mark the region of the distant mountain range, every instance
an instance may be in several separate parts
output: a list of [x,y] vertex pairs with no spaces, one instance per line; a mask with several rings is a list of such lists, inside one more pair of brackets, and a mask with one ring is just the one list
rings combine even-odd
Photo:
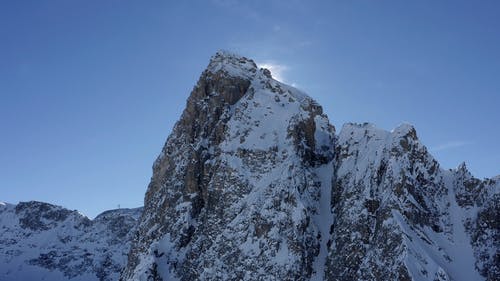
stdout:
[[131,209],[120,209],[107,211],[99,215],[92,221],[76,211],[71,211],[61,207],[41,202],[23,202],[16,205],[0,203],[0,281],[18,281],[41,280],[53,281],[66,280],[98,280],[105,281],[118,280],[121,271],[126,262],[133,233],[143,208]]

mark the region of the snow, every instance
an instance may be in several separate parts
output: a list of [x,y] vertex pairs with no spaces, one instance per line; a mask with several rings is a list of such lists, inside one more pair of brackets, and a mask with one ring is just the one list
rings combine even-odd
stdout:
[[313,216],[313,220],[318,227],[321,235],[320,248],[320,252],[313,265],[314,274],[311,278],[311,281],[320,280],[325,280],[324,275],[326,259],[329,251],[327,243],[330,238],[330,227],[333,223],[333,216],[331,208],[332,176],[333,178],[333,162],[316,169],[316,174],[321,180],[321,190],[319,202],[319,208],[318,213]]
[[408,123],[402,123],[392,130],[391,129],[391,133],[397,136],[404,136],[408,134],[408,132],[415,131],[415,130],[414,126]]
[[156,247],[154,246],[152,247],[157,249],[159,253],[164,254],[160,257],[155,261],[158,266],[158,271],[164,280],[175,281],[179,280],[173,272],[172,266],[168,258],[175,254],[175,246],[172,242],[169,234],[165,235],[158,243]]
[[453,237],[452,241],[443,233],[437,233],[428,228],[424,229],[423,232],[419,232],[407,223],[403,216],[397,211],[393,211],[393,215],[405,234],[405,243],[409,249],[411,254],[407,256],[406,263],[410,270],[411,275],[415,281],[424,280],[428,280],[436,276],[449,276],[447,280],[484,280],[484,277],[480,276],[474,267],[475,261],[470,241],[470,239],[465,232],[462,220],[461,220],[463,213],[454,200],[452,192],[449,192],[449,198],[451,203],[450,212],[452,217]]
[[[447,266],[446,270],[454,280],[481,280],[485,279],[475,270],[475,260],[470,238],[465,231],[463,219],[467,217],[463,209],[459,207],[456,201],[455,191],[452,187],[453,183],[450,177],[450,173],[446,173],[445,181],[448,187],[448,201],[451,203],[448,210],[451,217],[451,222],[453,233],[453,240],[451,242],[442,235],[436,235],[435,240],[441,242],[440,245],[448,255],[454,260]],[[473,214],[477,213],[477,209],[470,209],[466,211]]]
[[239,55],[232,53],[228,51],[220,50],[212,57],[207,70],[212,73],[223,72],[232,77],[239,77],[248,79],[252,79],[257,69],[256,65],[253,61]]
[[[289,145],[288,135],[288,131],[291,125],[299,119],[306,118],[309,114],[302,109],[310,103],[315,103],[311,98],[299,90],[279,82],[271,78],[267,78],[261,71],[253,78],[249,92],[232,107],[231,114],[232,117],[228,123],[229,133],[228,140],[222,145],[222,149],[228,152],[240,149],[259,150],[266,151],[272,148],[276,148],[280,149]],[[329,122],[327,121],[319,121],[324,127]],[[323,138],[322,145],[325,142]]]
[[[369,123],[360,124],[348,123],[343,126],[339,134],[338,141],[339,145],[346,150],[345,153],[350,156],[343,160],[341,165],[338,169],[337,173],[339,177],[344,176],[350,173],[354,173],[353,183],[362,182],[368,187],[370,178],[367,178],[372,168],[379,166],[386,151],[393,141],[394,136],[393,134],[378,128],[374,125]],[[364,194],[368,196],[369,194]]]
[[[382,162],[386,162],[386,171],[400,171],[406,173],[407,180],[413,180],[412,171],[424,174],[426,179],[433,179],[422,191],[425,208],[414,197],[411,193],[406,193],[403,201],[399,203],[403,208],[411,208],[424,213],[428,212],[426,208],[435,208],[434,212],[439,214],[449,214],[449,218],[442,215],[441,221],[451,227],[450,231],[436,232],[428,226],[410,225],[407,219],[396,209],[392,209],[392,219],[385,220],[384,225],[389,228],[393,219],[404,233],[405,257],[405,262],[414,280],[433,280],[438,277],[442,280],[484,280],[475,268],[475,260],[470,238],[464,228],[464,218],[474,218],[477,210],[473,208],[464,209],[459,207],[455,199],[454,186],[454,174],[440,169],[436,171],[437,175],[429,175],[427,165],[432,165],[434,159],[426,153],[426,149],[413,137],[406,139],[409,133],[415,133],[415,129],[410,124],[403,124],[389,132],[377,128],[371,124],[354,124],[350,123],[344,125],[338,137],[341,156],[341,164],[337,170],[337,177],[349,179],[348,186],[361,185],[364,198],[371,198],[372,189],[368,188],[374,184],[371,175],[375,175]],[[401,142],[403,138],[419,153],[426,156],[415,162],[411,162],[408,153],[401,149]],[[385,189],[378,196],[382,198],[382,203],[391,200],[399,201],[390,190]],[[397,173],[392,181],[402,180]],[[352,240],[359,239],[355,236],[351,236]],[[359,214],[352,213],[353,218]],[[461,169],[465,169],[465,165],[461,165]]]
[[[243,272],[254,279],[262,278],[271,271],[276,272],[296,271],[301,265],[300,255],[296,253],[298,245],[307,239],[312,241],[321,232],[322,240],[311,244],[322,252],[317,261],[317,275],[321,278],[326,257],[329,226],[321,218],[331,217],[330,202],[331,179],[333,170],[333,163],[315,168],[305,168],[303,159],[297,153],[299,141],[303,143],[301,132],[293,133],[298,125],[313,118],[317,128],[314,133],[316,153],[330,155],[333,147],[333,130],[326,116],[315,115],[311,110],[317,107],[316,102],[301,91],[272,79],[264,70],[254,70],[254,63],[234,54],[218,53],[211,60],[207,71],[251,80],[249,89],[235,104],[228,106],[225,124],[226,132],[222,142],[215,147],[205,138],[196,139],[191,147],[202,148],[215,154],[204,163],[218,167],[213,176],[224,178],[222,191],[211,177],[207,192],[216,192],[226,199],[218,207],[225,217],[210,222],[208,215],[200,219],[190,217],[191,203],[183,200],[191,196],[185,195],[171,208],[175,210],[175,227],[160,240],[158,248],[167,257],[162,264],[161,271],[164,278],[171,278],[173,274],[171,263],[184,264],[186,256],[195,252],[201,263],[209,265],[199,269],[200,279],[232,278],[236,272]],[[199,225],[201,219],[206,224],[219,223],[228,220],[220,229],[208,231],[209,238],[203,233],[195,234],[190,243],[181,252],[169,250],[172,243],[178,243],[178,230],[190,226],[195,228],[210,229]],[[147,279],[142,273],[155,261],[160,262],[163,258],[153,260],[144,255],[139,266],[134,269],[133,279]],[[177,167],[184,167],[189,159],[180,154]],[[304,230],[312,213],[316,216],[312,226]],[[318,187],[315,182],[316,174],[325,175]],[[228,273],[226,263],[228,258],[235,264]],[[208,247],[201,253],[196,252],[197,247]],[[248,270],[256,266],[260,267],[260,271]],[[178,173],[183,175],[183,169],[179,168]],[[169,194],[176,196],[173,188]],[[205,240],[208,244],[198,244]],[[307,248],[300,251],[313,251]]]

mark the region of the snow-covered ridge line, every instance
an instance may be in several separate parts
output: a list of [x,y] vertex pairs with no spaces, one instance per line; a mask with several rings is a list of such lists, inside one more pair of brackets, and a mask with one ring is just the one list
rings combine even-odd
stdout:
[[90,220],[94,220],[100,217],[102,217],[108,214],[118,213],[131,215],[136,218],[139,218],[143,208],[142,207],[130,208],[126,208],[112,209],[104,211],[100,213],[93,219],[89,218],[88,216],[81,212],[77,210],[71,210],[63,206],[45,202],[33,200],[31,201],[22,201],[16,204],[0,201],[0,206],[5,207],[15,207],[19,205],[23,206],[27,205],[28,206],[44,206],[48,208],[60,210],[66,210],[80,215]]
[[92,220],[75,210],[69,210],[59,206],[37,201],[30,201],[17,204],[0,205],[0,280],[4,281],[25,280],[35,281],[40,280],[67,280],[78,281],[117,280],[120,272],[126,262],[127,256],[138,219],[143,208],[110,210],[102,213]]

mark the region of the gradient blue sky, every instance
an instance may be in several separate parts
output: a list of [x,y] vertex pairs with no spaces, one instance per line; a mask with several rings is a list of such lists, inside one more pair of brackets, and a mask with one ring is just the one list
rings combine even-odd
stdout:
[[414,124],[421,139],[445,168],[453,168],[464,160],[477,177],[490,177],[500,174],[500,1],[210,1],[171,1],[79,0],[23,1],[0,1],[0,201],[12,202],[40,200],[79,210],[92,217],[105,209],[140,206],[151,175],[151,166],[184,107],[186,99],[213,52],[219,49],[232,50],[269,66],[281,79],[306,91],[320,103],[338,130],[344,122],[371,122],[388,131],[404,121]]

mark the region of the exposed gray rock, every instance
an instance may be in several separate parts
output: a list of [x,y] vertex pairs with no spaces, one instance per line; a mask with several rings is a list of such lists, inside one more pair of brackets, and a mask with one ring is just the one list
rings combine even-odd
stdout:
[[473,177],[467,169],[464,163],[454,171],[454,179],[453,186],[455,190],[455,196],[457,203],[464,211],[464,218],[465,228],[470,237],[476,260],[475,265],[478,270],[488,281],[499,280],[500,274],[500,188],[500,177],[492,179],[479,180]]
[[313,274],[313,263],[320,250],[319,229],[311,217],[320,210],[316,200],[320,195],[321,182],[315,181],[317,168],[331,162],[334,130],[318,104],[297,90],[273,80],[267,71],[258,69],[252,60],[222,52],[215,55],[188,99],[188,104],[153,168],[153,177],[146,194],[144,215],[139,227],[138,239],[134,241],[128,265],[122,277],[127,280],[148,280],[158,268],[164,268],[163,277],[173,276],[182,280],[258,280],[271,278],[305,280]]

